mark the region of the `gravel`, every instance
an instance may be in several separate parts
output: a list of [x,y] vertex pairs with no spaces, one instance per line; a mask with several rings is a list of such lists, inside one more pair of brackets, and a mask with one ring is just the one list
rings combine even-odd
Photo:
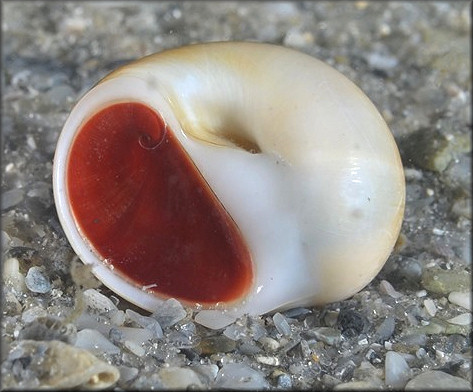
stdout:
[[[420,390],[424,389],[471,390],[471,95],[469,43],[471,30],[470,2],[232,2],[79,2],[3,1],[2,6],[3,53],[2,164],[1,190],[3,278],[2,357],[2,388],[33,389],[47,386],[110,388],[117,390],[196,388],[274,389],[390,389]],[[397,246],[381,272],[369,285],[349,299],[322,307],[299,308],[259,317],[244,316],[212,331],[205,326],[212,314],[190,310],[171,299],[152,314],[140,310],[101,285],[77,259],[59,223],[52,194],[52,162],[58,135],[74,103],[101,78],[121,64],[154,52],[194,42],[217,40],[255,40],[289,46],[325,61],[354,81],[373,101],[388,124],[400,148],[406,174],[407,200],[404,223]],[[83,366],[71,366],[70,357],[84,358]]]

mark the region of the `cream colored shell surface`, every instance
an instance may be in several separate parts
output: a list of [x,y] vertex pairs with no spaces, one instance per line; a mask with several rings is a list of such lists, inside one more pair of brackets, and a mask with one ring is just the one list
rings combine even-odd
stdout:
[[[61,136],[56,154],[54,174],[55,196],[61,222],[74,248],[85,262],[91,262],[99,270],[104,270],[78,234],[71,219],[64,182],[68,147],[80,125],[101,108],[118,101],[141,101],[160,113],[240,229],[252,254],[255,272],[254,286],[248,296],[229,306],[221,303],[218,307],[236,315],[245,313],[258,314],[289,307],[328,303],[349,297],[369,283],[382,267],[390,254],[398,236],[404,211],[405,189],[401,160],[394,139],[378,111],[362,91],[336,70],[306,54],[278,46],[254,43],[209,43],[178,48],[149,56],[125,66],[110,74],[82,98],[71,114]],[[155,300],[147,293],[139,294],[124,288],[118,278],[105,271],[101,279],[114,290],[140,306],[152,310]]]

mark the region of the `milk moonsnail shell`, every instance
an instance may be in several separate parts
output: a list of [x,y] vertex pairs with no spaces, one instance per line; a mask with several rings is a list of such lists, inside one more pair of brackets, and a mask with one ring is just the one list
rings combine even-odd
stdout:
[[71,112],[58,141],[54,165],[54,194],[60,221],[72,246],[83,262],[93,265],[94,274],[109,288],[136,305],[151,311],[164,299],[173,297],[190,306],[223,310],[227,315],[258,314],[291,307],[322,304],[347,298],[367,285],[379,271],[390,254],[400,231],[405,202],[405,184],[399,152],[389,129],[372,103],[352,82],[331,67],[307,55],[283,47],[254,43],[208,43],[188,46],[145,57],[112,72],[82,98]]

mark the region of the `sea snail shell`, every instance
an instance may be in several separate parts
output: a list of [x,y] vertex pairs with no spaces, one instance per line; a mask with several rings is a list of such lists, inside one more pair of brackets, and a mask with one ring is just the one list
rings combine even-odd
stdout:
[[82,261],[93,265],[94,272],[105,285],[136,305],[151,311],[164,299],[174,297],[191,306],[222,310],[231,315],[258,314],[291,307],[322,304],[347,298],[366,286],[379,271],[390,254],[400,231],[404,209],[405,185],[399,152],[389,129],[372,103],[351,81],[327,65],[303,53],[268,44],[227,42],[191,45],[145,57],[112,72],[81,99],[70,114],[58,141],[54,165],[54,195],[60,221],[70,242]]

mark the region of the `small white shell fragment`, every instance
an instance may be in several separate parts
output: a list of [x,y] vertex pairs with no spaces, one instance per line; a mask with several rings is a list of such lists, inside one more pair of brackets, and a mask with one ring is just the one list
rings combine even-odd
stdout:
[[468,325],[472,323],[472,314],[470,313],[464,313],[460,315],[459,315],[447,320],[450,324],[463,325]]
[[26,289],[25,280],[25,276],[20,272],[19,267],[19,262],[17,258],[9,258],[3,262],[3,280],[7,285],[11,285],[13,289],[19,292],[24,292]]
[[468,310],[472,311],[472,297],[471,299],[472,293],[470,292],[460,292],[454,291],[449,294],[448,299],[450,302],[454,304],[462,307]]
[[54,389],[65,390],[73,388],[95,390],[108,388],[114,385],[119,378],[120,374],[117,368],[105,362],[100,360],[86,350],[81,349],[56,340],[50,341],[40,341],[24,340],[17,343],[16,350],[21,350],[31,356],[37,368],[36,375],[40,384],[28,386],[23,383],[21,389],[29,388],[36,389]]
[[187,368],[171,367],[163,368],[158,372],[159,376],[166,388],[183,390],[188,388],[192,385],[194,387],[202,387],[202,384],[196,373],[192,370]]
[[424,300],[424,306],[429,315],[433,317],[437,312],[437,308],[433,300],[429,298]]
[[396,390],[402,390],[405,386],[409,379],[411,375],[411,370],[409,366],[403,356],[396,352],[392,351],[387,351],[385,359],[385,384],[391,387]]
[[77,339],[75,343],[76,347],[85,349],[98,354],[106,353],[111,354],[116,354],[120,353],[120,349],[111,342],[104,336],[99,332],[95,330],[89,329],[83,329],[77,333]]

